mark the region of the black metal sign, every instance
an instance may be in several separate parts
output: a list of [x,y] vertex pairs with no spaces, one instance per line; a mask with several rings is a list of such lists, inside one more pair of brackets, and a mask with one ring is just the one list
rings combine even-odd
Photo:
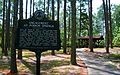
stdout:
[[16,39],[16,49],[22,49],[37,50],[43,50],[41,51],[48,50],[59,50],[61,46],[60,36],[60,32],[58,23],[57,21],[45,20],[41,21],[43,20],[26,19],[24,20],[20,20],[18,21],[18,25]]
[[32,18],[28,19],[20,20],[18,22],[18,27],[16,32],[16,36],[15,47],[17,49],[27,49],[31,51],[34,51],[36,54],[36,75],[40,75],[40,63],[41,53],[47,50],[59,50],[61,48],[61,44],[60,35],[59,25],[57,21],[54,21],[48,20],[43,12],[44,11],[38,10],[33,14]]

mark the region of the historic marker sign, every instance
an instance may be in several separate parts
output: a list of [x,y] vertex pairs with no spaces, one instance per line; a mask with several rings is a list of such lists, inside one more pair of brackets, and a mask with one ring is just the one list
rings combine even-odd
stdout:
[[59,26],[57,21],[45,20],[41,21],[43,20],[26,19],[24,20],[20,20],[18,21],[18,25],[16,39],[16,49],[25,49],[34,50],[32,51],[36,50],[40,50],[44,51],[49,50],[56,50],[60,49],[61,45],[60,37],[60,33]]
[[27,49],[31,51],[34,51],[36,54],[36,75],[40,75],[40,63],[41,53],[47,50],[59,50],[61,48],[61,44],[60,35],[59,25],[57,21],[54,21],[48,20],[43,12],[44,11],[38,10],[33,14],[32,18],[28,19],[20,20],[18,22],[18,26],[16,31],[16,35],[15,48],[18,49]]

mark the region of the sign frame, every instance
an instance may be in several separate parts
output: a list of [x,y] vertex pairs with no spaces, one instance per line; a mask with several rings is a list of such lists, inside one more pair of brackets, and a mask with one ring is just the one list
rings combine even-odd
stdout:
[[[18,20],[18,25],[17,29],[15,46],[16,49],[27,49],[35,52],[37,50],[41,50],[41,52],[43,52],[47,50],[59,50],[61,48],[61,44],[60,35],[59,25],[57,21],[47,20],[39,20],[32,18],[28,19],[20,20]],[[47,34],[47,32],[51,32],[51,35],[53,34],[54,36],[53,37],[51,36],[51,38],[55,37],[56,38],[52,40],[55,40],[57,42],[56,45],[53,46],[52,44],[50,45],[49,43],[49,46],[42,45],[40,46],[36,46],[30,45],[26,47],[25,46],[21,47],[23,46],[20,46],[21,37],[22,39],[24,36],[25,35],[25,36],[25,38],[31,29],[33,35],[36,35],[34,33],[36,32],[37,34],[37,31],[40,33],[44,34],[43,31],[46,31],[46,34],[45,36],[48,36],[47,39],[48,37],[47,41],[49,38],[49,42],[50,40],[48,35],[50,34]],[[22,37],[22,33],[25,33],[27,33],[23,35]],[[34,41],[35,39],[34,37],[34,40],[31,40],[31,42]],[[32,36],[31,34],[30,38]],[[22,41],[25,42],[25,41],[26,40]],[[42,37],[45,38],[44,36]],[[40,37],[39,35],[38,37]],[[30,41],[29,39],[28,41]],[[29,43],[31,44],[33,43]],[[27,38],[26,39],[27,41]]]

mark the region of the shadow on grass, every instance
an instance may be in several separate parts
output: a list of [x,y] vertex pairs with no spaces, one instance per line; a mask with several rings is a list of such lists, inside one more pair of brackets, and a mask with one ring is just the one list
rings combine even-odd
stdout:
[[27,62],[24,60],[22,60],[22,63],[28,68],[29,68],[30,71],[34,74],[35,74],[35,64],[32,62]]
[[113,59],[120,59],[120,54],[108,54],[110,55],[106,56],[106,58]]
[[69,65],[71,63],[68,61],[66,61],[62,60],[64,61],[54,60],[52,61],[47,62],[49,63],[41,63],[41,70],[49,70],[55,67],[64,66],[65,65]]
[[[44,72],[50,72],[50,71],[52,68],[66,65],[69,65],[71,63],[68,61],[64,61],[66,60],[61,61],[57,60],[52,60],[54,61],[49,61],[45,63],[41,63],[40,66],[41,71]],[[27,62],[24,60],[22,60],[22,62],[28,69],[29,67],[29,69],[34,75],[36,72],[35,70],[36,68],[35,69],[36,65],[34,62]]]

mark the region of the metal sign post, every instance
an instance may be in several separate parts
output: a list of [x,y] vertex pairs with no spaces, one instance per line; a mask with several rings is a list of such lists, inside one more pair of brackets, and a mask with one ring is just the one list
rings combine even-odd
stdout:
[[41,57],[41,53],[38,49],[38,51],[34,53],[36,53],[36,75],[40,75],[40,61]]

